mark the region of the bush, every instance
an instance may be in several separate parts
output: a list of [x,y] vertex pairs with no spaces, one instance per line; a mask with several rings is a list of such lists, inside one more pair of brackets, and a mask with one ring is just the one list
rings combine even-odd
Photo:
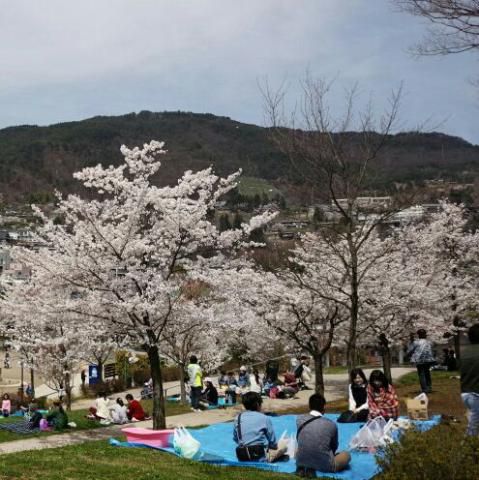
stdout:
[[87,397],[94,398],[99,393],[104,393],[108,395],[115,393],[123,392],[126,388],[124,381],[121,379],[114,379],[106,381],[97,383],[98,384],[91,385],[82,389],[82,393]]
[[479,438],[465,437],[463,428],[453,425],[447,425],[443,424],[425,432],[411,431],[404,434],[399,442],[389,445],[377,458],[378,465],[382,468],[383,472],[377,476],[377,480],[462,480],[479,478]]

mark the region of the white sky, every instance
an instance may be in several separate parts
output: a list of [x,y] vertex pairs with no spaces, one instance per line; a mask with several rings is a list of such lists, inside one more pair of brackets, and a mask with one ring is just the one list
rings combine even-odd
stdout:
[[77,2],[61,0],[0,0],[0,127],[21,124],[46,124],[81,119],[97,115],[114,115],[143,110],[180,110],[212,113],[251,123],[263,124],[262,102],[257,83],[259,78],[267,77],[272,85],[280,85],[285,78],[290,85],[290,94],[294,97],[298,80],[308,67],[315,76],[338,77],[346,85],[358,80],[362,92],[380,102],[403,80],[405,88],[401,117],[405,125],[415,126],[432,116],[432,124],[447,119],[441,130],[479,144],[479,88],[472,86],[469,80],[479,76],[479,55],[467,54],[453,56],[415,59],[406,50],[423,36],[426,25],[417,19],[395,11],[390,0],[85,0]]

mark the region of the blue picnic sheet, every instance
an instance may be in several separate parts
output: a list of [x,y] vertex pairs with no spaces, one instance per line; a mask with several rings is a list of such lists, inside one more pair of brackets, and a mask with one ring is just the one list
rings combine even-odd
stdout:
[[[295,473],[296,465],[294,458],[288,461],[271,464],[261,463],[238,462],[235,453],[235,444],[232,437],[233,433],[233,422],[215,424],[201,429],[190,430],[191,435],[201,443],[201,450],[204,454],[200,461],[221,465],[249,467],[265,469],[285,473]],[[375,459],[374,454],[363,452],[351,451],[351,464],[349,469],[340,473],[318,473],[318,476],[352,480],[368,480],[379,472]],[[284,415],[271,418],[275,432],[278,438],[285,431],[290,435],[296,433],[296,415]],[[351,437],[365,424],[361,423],[338,423],[339,437],[339,450],[347,450]],[[419,430],[427,430],[438,424],[440,420],[440,416],[435,416],[431,420],[414,422]],[[111,438],[110,443],[113,445],[131,447],[140,447],[145,445],[118,441]],[[324,415],[334,421],[339,417],[336,413]],[[172,448],[157,448],[161,450],[176,454]]]

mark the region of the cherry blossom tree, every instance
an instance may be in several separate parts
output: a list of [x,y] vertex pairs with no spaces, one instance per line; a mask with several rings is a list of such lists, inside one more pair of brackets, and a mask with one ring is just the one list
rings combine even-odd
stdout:
[[75,288],[79,294],[76,299],[66,298],[56,305],[57,311],[66,311],[88,318],[106,327],[111,334],[143,349],[148,355],[153,383],[153,428],[165,428],[165,416],[160,359],[163,334],[168,326],[182,318],[174,313],[189,301],[184,288],[188,280],[216,275],[218,271],[227,271],[229,257],[234,255],[235,249],[248,247],[246,240],[251,232],[271,219],[272,215],[268,213],[253,218],[238,229],[219,232],[209,219],[219,197],[234,187],[238,172],[227,178],[218,178],[210,168],[194,173],[188,170],[175,186],[158,188],[150,182],[151,178],[159,173],[161,164],[158,157],[165,154],[162,143],[153,141],[140,148],[120,148],[126,162],[118,167],[88,167],[74,175],[85,187],[92,190],[91,199],[84,199],[76,195],[69,195],[65,200],[59,195],[59,213],[64,223],[58,224],[36,210],[43,222],[38,233],[48,247],[37,252],[22,250],[22,259],[38,271],[44,272],[45,288],[56,278]]
[[460,354],[458,333],[466,325],[470,316],[477,308],[477,284],[479,260],[479,232],[466,231],[468,216],[464,206],[442,201],[439,211],[423,221],[404,230],[403,234],[404,256],[408,259],[414,259],[411,269],[411,275],[421,280],[418,286],[410,293],[416,306],[415,319],[416,325],[425,328],[439,339],[449,333],[455,336],[457,358]]

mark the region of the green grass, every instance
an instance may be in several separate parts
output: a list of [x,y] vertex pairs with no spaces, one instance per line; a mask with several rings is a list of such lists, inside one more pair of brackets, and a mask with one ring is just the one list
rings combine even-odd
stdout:
[[[418,376],[417,372],[411,372],[404,375],[398,379],[395,383],[397,386],[401,386],[418,385]],[[459,376],[459,372],[455,371],[454,372],[444,371],[431,371],[431,375],[433,386],[434,387],[435,380],[449,380],[453,377]]]
[[[88,411],[86,410],[74,410],[70,412],[67,412],[69,420],[75,422],[78,426],[75,428],[66,430],[63,432],[57,432],[53,431],[49,432],[37,432],[30,434],[18,434],[8,431],[0,430],[0,443],[24,439],[34,437],[42,437],[67,432],[81,431],[105,427],[98,422],[90,420],[86,418]],[[166,416],[172,416],[190,412],[190,407],[181,405],[179,402],[167,402],[166,407]],[[0,419],[1,424],[23,421],[22,417],[7,417],[9,418]],[[152,400],[142,400],[142,404],[145,410],[151,414],[152,410]]]
[[261,196],[264,192],[270,198],[279,193],[282,193],[266,180],[254,177],[250,177],[240,176],[238,187],[239,191],[242,195],[253,196],[257,194]]
[[346,366],[333,366],[329,367],[325,367],[323,373],[326,374],[337,374],[348,373],[348,370]]
[[73,446],[37,451],[30,451],[0,456],[0,480],[7,480],[115,480],[119,479],[150,480],[169,480],[173,479],[184,480],[192,479],[197,480],[243,480],[292,479],[291,475],[281,474],[253,469],[216,467],[205,464],[184,460],[168,454],[148,449],[129,449],[109,446],[105,441],[97,441]]

